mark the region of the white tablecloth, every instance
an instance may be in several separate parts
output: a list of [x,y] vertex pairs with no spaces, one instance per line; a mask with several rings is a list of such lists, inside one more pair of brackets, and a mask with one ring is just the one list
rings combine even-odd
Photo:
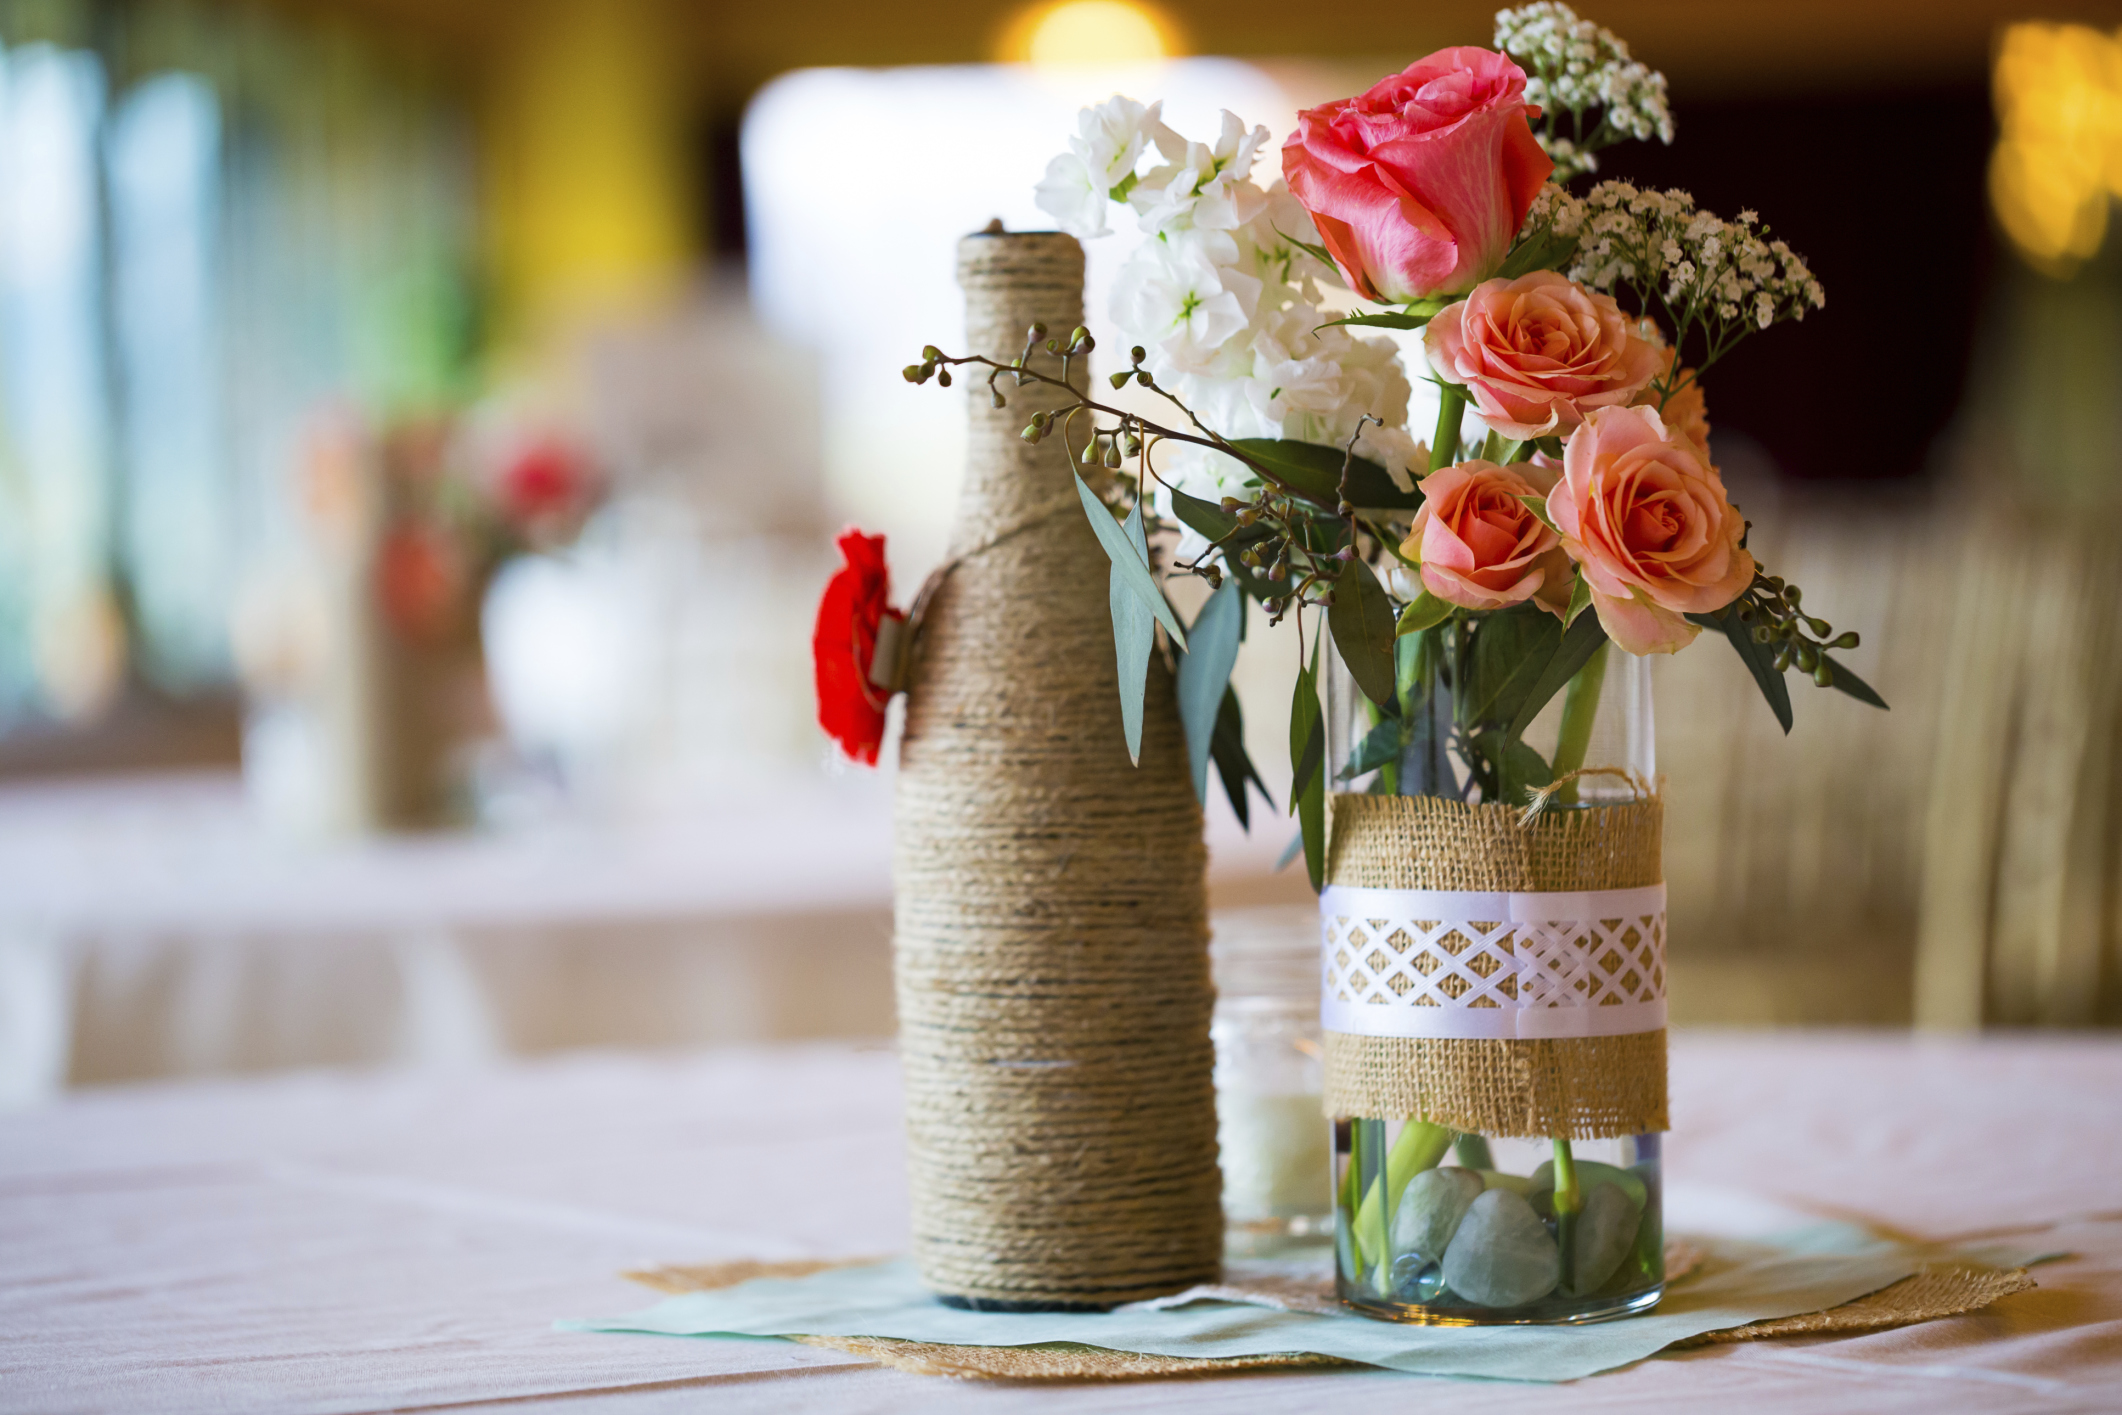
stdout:
[[[74,1084],[323,1065],[464,1064],[581,1046],[686,1047],[786,1039],[883,1037],[891,1034],[889,776],[855,771],[735,784],[683,808],[635,818],[562,817],[514,829],[321,842],[274,837],[251,811],[233,774],[199,773],[0,787],[0,1110]],[[1213,893],[1221,905],[1310,901],[1301,868],[1270,873],[1292,827],[1272,813],[1247,837],[1218,799],[1209,816]]]
[[1933,1238],[2022,1226],[2079,1256],[2037,1270],[2041,1286],[1982,1313],[1877,1335],[1711,1348],[1563,1387],[1459,1383],[1362,1371],[1057,1388],[965,1384],[911,1376],[790,1343],[556,1334],[552,1318],[633,1310],[654,1297],[615,1273],[645,1263],[886,1253],[905,1244],[896,1069],[889,1051],[838,1046],[730,1051],[685,1058],[581,1057],[450,1076],[321,1074],[105,1089],[0,1120],[0,1410],[33,1412],[338,1412],[429,1409],[562,1412],[1079,1410],[1265,1412],[1308,1410],[1598,1411],[1648,1408],[1883,1411],[2115,1409],[2122,1396],[2122,1044],[2070,1039],[1958,1041],[1791,1034],[1677,1038],[1670,1225],[1762,1225],[1794,1212],[1864,1216]]

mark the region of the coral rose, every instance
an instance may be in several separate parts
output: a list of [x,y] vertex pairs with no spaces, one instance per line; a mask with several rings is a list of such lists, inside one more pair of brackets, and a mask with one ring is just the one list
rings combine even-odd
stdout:
[[1594,408],[1628,405],[1661,370],[1660,349],[1642,338],[1612,298],[1589,290],[1552,271],[1536,271],[1514,280],[1486,280],[1465,299],[1444,309],[1429,322],[1424,337],[1429,360],[1442,380],[1466,387],[1486,423],[1504,436],[1522,440],[1570,431]]
[[1559,553],[1559,537],[1518,498],[1542,494],[1523,474],[1526,466],[1503,467],[1485,460],[1471,460],[1430,473],[1421,483],[1424,500],[1401,553],[1420,562],[1421,585],[1439,599],[1474,610],[1490,610],[1521,603],[1557,581],[1567,585],[1568,563]]
[[845,563],[831,578],[821,599],[814,632],[813,645],[819,724],[852,760],[875,766],[885,729],[887,692],[871,686],[869,673],[880,622],[886,617],[903,620],[903,614],[888,607],[889,574],[884,555],[885,539],[848,529],[837,542]]
[[1593,604],[1609,636],[1629,653],[1675,652],[1700,631],[1682,616],[1713,611],[1733,601],[1751,581],[1755,563],[1741,544],[1745,521],[1730,503],[1719,475],[1690,443],[1667,427],[1653,408],[1602,408],[1590,414],[1565,446],[1562,476],[1545,505],[1563,535],[1564,547],[1586,578]]
[[1398,303],[1465,291],[1500,265],[1553,165],[1531,134],[1523,70],[1500,54],[1474,46],[1438,50],[1359,96],[1304,111],[1282,151],[1286,185],[1308,212],[1351,289],[1369,300]]

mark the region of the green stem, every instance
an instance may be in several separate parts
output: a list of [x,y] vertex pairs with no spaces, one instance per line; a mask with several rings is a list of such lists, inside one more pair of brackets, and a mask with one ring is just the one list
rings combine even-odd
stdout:
[[[1558,779],[1583,767],[1598,709],[1611,643],[1602,643],[1568,684],[1556,748],[1551,764],[1554,778]],[[1577,784],[1571,781],[1559,790],[1556,799],[1563,804],[1574,804],[1578,798]]]
[[1430,466],[1432,471],[1452,465],[1458,460],[1461,424],[1466,401],[1465,394],[1456,386],[1441,386],[1438,421],[1433,435]]
[[1567,1138],[1555,1138],[1554,1143],[1554,1188],[1551,1201],[1557,1225],[1557,1239],[1561,1262],[1561,1286],[1564,1291],[1574,1291],[1574,1225],[1583,1204],[1570,1142]]

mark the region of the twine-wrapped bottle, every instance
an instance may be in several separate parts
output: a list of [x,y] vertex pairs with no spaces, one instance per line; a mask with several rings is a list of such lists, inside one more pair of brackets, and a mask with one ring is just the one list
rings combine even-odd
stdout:
[[[1121,726],[1105,557],[1084,517],[1060,437],[1033,447],[1018,436],[1033,412],[1061,405],[1055,390],[1000,382],[1009,405],[996,409],[984,384],[971,388],[969,456],[948,571],[929,601],[913,654],[896,798],[895,969],[905,1083],[915,1254],[928,1286],[956,1306],[1095,1309],[1179,1290],[1217,1274],[1221,1241],[1202,832],[1169,671],[1152,662],[1138,768],[1130,764]],[[966,238],[958,250],[970,350],[1009,363],[1036,322],[1063,336],[1082,320],[1083,251],[1066,235],[987,233]]]

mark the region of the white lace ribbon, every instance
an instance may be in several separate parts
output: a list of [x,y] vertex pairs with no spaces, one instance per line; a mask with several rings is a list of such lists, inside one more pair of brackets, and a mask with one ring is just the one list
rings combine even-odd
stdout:
[[1322,1024],[1329,1031],[1381,1037],[1491,1039],[1614,1036],[1657,1030],[1665,1025],[1665,885],[1629,889],[1546,893],[1372,889],[1331,886],[1322,892]]

